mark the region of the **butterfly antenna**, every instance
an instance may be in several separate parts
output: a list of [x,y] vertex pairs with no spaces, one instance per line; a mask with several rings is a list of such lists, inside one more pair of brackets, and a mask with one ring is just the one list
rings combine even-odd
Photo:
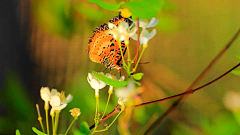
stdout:
[[142,63],[138,63],[141,64],[149,64],[151,62],[144,62]]

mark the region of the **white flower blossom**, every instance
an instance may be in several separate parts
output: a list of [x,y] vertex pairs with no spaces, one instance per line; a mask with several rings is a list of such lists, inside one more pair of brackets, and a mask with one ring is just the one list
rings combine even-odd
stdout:
[[59,95],[59,92],[55,91],[54,95],[51,97],[50,104],[52,107],[50,113],[53,117],[54,116],[54,112],[57,110],[59,110],[59,111],[66,107],[67,105],[72,99],[73,98],[71,94],[70,94],[66,97],[65,98],[65,93],[63,92],[62,91]]
[[156,19],[154,16],[150,21],[149,23],[148,20],[143,19],[139,19],[139,27],[143,28],[143,30],[147,28],[149,28],[153,27],[157,25],[159,21],[159,19]]
[[121,24],[120,22],[118,26],[117,26],[111,23],[108,23],[109,29],[107,32],[108,34],[112,34],[114,38],[119,40],[122,41],[123,41],[127,44],[129,44],[129,38],[133,36],[136,33],[137,29],[136,27],[135,27],[131,29],[131,25],[130,27],[129,24],[125,22],[121,22]]
[[47,87],[42,87],[40,90],[40,95],[43,100],[44,100],[45,104],[45,108],[48,109],[49,107],[49,101],[51,100],[52,96],[56,95],[60,95],[60,94],[56,89],[52,89],[50,93],[50,89]]
[[[153,29],[149,34],[148,30],[145,29],[150,28],[156,26],[158,24],[159,20],[154,17],[149,21],[151,22],[148,22],[148,20],[139,19],[139,27],[143,28],[142,29],[141,33],[139,38],[140,44],[143,44],[143,47],[147,47],[148,43],[149,40],[153,38],[156,34],[157,33],[156,29]],[[139,36],[136,34],[134,34],[131,38],[136,41],[138,40],[137,37]]]
[[117,88],[115,93],[118,98],[128,99],[132,96],[136,94],[137,94],[136,88],[136,84],[130,80],[127,86],[125,87]]
[[[97,80],[97,76],[96,78],[92,73],[88,73],[88,75],[87,80],[93,89],[95,89],[95,96],[99,96],[99,89],[101,89],[105,87],[106,85],[107,84],[102,81],[98,79]],[[101,72],[97,74],[104,75],[104,74],[105,73]]]
[[[157,33],[156,29],[153,29],[149,34],[148,30],[144,29],[146,30],[142,30],[140,35],[139,42],[140,40],[140,44],[142,44],[146,47],[147,47],[148,41],[153,38],[156,34]],[[132,35],[132,39],[136,41],[137,41],[137,35],[136,33],[133,37]]]
[[40,90],[40,95],[42,99],[43,99],[45,103],[44,107],[47,109],[49,108],[49,102],[51,98],[51,96],[50,89],[47,87],[42,87]]

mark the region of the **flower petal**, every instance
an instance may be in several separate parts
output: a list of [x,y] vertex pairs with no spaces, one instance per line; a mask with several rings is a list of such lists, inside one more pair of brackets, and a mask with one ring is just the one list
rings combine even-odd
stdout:
[[67,106],[67,104],[61,104],[63,105],[52,107],[56,110],[61,110]]
[[144,29],[145,29],[147,25],[146,21],[145,23],[143,19],[139,19],[139,27],[143,28]]
[[136,41],[137,41],[137,36],[139,35],[135,34],[132,36],[131,37],[132,39]]
[[141,37],[140,40],[140,44],[147,43],[149,41],[148,38],[144,37]]
[[60,103],[62,104],[66,104],[72,101],[73,97],[71,94],[69,94],[66,99],[67,100]]
[[51,96],[56,96],[54,95],[58,96],[61,94],[56,90],[58,89],[52,89],[51,92]]
[[51,108],[50,115],[53,116],[54,116],[55,108]]
[[146,28],[150,28],[156,26],[158,24],[159,20],[160,19],[156,19],[154,16],[150,21],[146,27]]
[[40,95],[42,99],[46,102],[50,101],[50,97],[51,99],[50,94],[50,89],[47,87],[42,87],[40,90]]
[[149,33],[148,30],[144,29],[143,31],[142,29],[141,35],[144,37],[148,37]]
[[88,79],[91,81],[93,78],[91,73],[88,73]]
[[97,80],[95,79],[93,79],[90,84],[93,89],[95,89],[99,87],[99,84]]
[[53,107],[58,106],[60,106],[61,102],[60,97],[55,95],[54,97],[53,95],[50,101],[50,105]]
[[121,24],[125,30],[128,29],[129,25],[125,22],[122,22]]
[[135,27],[131,29],[128,33],[129,37],[132,37],[134,34],[135,36],[135,34],[137,30],[137,28]]
[[147,38],[149,39],[147,40],[149,40],[155,36],[157,32],[156,29],[153,29],[150,33]]

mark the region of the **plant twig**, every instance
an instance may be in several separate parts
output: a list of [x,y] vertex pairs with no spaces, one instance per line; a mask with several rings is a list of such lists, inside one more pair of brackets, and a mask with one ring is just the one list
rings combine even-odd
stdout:
[[[120,112],[122,110],[118,107],[120,107],[119,103],[114,109],[113,111],[108,114],[104,117],[102,119],[98,124],[99,124],[107,119],[113,115]],[[95,126],[95,124],[94,124],[88,128],[90,129],[90,130],[94,128]]]
[[[204,88],[209,85],[215,82],[225,76],[229,73],[235,69],[240,66],[240,63],[238,64],[220,76],[208,83],[195,89],[184,92],[176,95],[165,98],[152,101],[143,103],[141,104],[135,105],[130,107],[126,107],[126,109],[134,108],[138,107],[152,104],[160,102],[171,99],[185,95],[192,94],[196,91],[200,90],[200,89]],[[119,106],[121,105],[117,105],[114,110],[104,117],[103,118],[99,123],[99,124],[107,119],[113,115],[120,112]],[[89,128],[91,129],[95,127],[95,124],[94,124]]]
[[[240,28],[239,28],[235,35],[233,37],[224,47],[219,53],[206,68],[200,75],[192,84],[186,91],[189,91],[195,88],[203,79],[209,72],[216,63],[227,50],[232,44],[238,36],[240,32]],[[171,112],[182,102],[187,98],[187,96],[183,96],[181,97],[171,105],[169,109],[159,117],[157,121],[147,130],[145,134],[147,134],[154,130],[170,112]]]
[[176,95],[161,99],[153,101],[147,102],[137,105],[131,106],[132,107],[127,107],[126,109],[130,108],[134,108],[138,107],[152,104],[160,102],[171,99],[182,96],[192,94],[196,91],[197,91],[215,82],[225,76],[229,73],[235,69],[240,66],[240,63],[238,64],[229,70],[225,73],[215,79],[208,83],[195,89],[184,92]]

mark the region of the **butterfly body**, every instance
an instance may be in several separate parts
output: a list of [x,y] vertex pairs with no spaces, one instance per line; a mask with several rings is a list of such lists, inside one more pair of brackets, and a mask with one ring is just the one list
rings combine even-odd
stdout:
[[[120,49],[122,49],[123,54],[125,53],[126,49],[126,47],[123,41],[122,40],[121,45],[119,45],[116,39],[114,39],[113,35],[106,33],[109,28],[107,24],[102,24],[104,25],[99,26],[93,31],[94,35],[91,37],[90,38],[88,44],[89,44],[88,49],[89,58],[94,62],[99,63],[105,65],[106,68],[114,69],[118,70],[121,69],[122,65],[121,66],[120,62],[122,58]],[[127,20],[128,19],[124,18],[121,15],[117,16],[116,16],[108,22],[115,24],[114,25],[118,26],[119,22]]]

